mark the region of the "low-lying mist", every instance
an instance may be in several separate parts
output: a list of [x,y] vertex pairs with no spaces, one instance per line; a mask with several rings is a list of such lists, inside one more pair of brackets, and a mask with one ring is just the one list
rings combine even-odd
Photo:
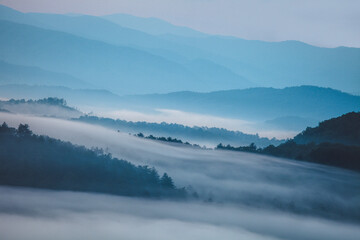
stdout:
[[163,122],[180,124],[191,127],[198,126],[225,128],[234,131],[240,131],[249,134],[257,134],[262,137],[284,139],[294,137],[298,132],[296,131],[276,128],[266,125],[262,122],[247,121],[245,120],[233,118],[226,118],[222,117],[182,111],[171,109],[156,109],[151,112],[132,111],[124,109],[120,110],[113,110],[103,111],[99,109],[94,110],[101,116],[117,119],[121,119],[129,121],[142,121],[159,123]]
[[324,239],[331,240],[346,239],[353,240],[358,239],[360,231],[357,225],[340,223],[311,217],[305,217],[265,210],[256,210],[248,208],[214,203],[182,202],[159,201],[94,194],[14,188],[0,187],[0,239],[11,239],[46,240],[50,238],[56,240],[79,239],[109,239],[147,239],[151,240],[184,239],[194,240],[203,239],[220,239],[273,240],[277,239],[300,240],[320,240]]
[[[215,150],[206,150],[148,140],[121,133],[98,126],[65,120],[0,113],[0,122],[6,121],[9,126],[16,126],[20,123],[27,123],[34,132],[89,147],[100,147],[117,157],[125,159],[137,164],[154,166],[161,172],[166,171],[174,180],[178,187],[190,187],[199,194],[199,201],[184,203],[144,202],[139,200],[120,198],[107,204],[96,200],[74,201],[79,203],[64,214],[60,212],[60,217],[46,221],[41,217],[34,222],[30,219],[34,216],[2,216],[0,221],[11,226],[11,221],[18,221],[30,228],[45,222],[53,231],[66,232],[75,230],[68,218],[81,226],[98,226],[90,229],[95,232],[93,236],[99,236],[108,230],[111,236],[126,236],[130,234],[128,239],[144,239],[140,235],[147,232],[147,228],[161,229],[154,239],[168,239],[171,234],[176,234],[174,238],[197,239],[196,235],[206,239],[273,239],[266,236],[287,239],[355,239],[360,231],[352,226],[360,223],[360,174],[356,172],[315,164],[246,153]],[[97,204],[110,209],[113,202],[118,202],[113,208],[132,209],[137,213],[98,213]],[[49,207],[46,201],[29,201],[29,206],[24,209],[43,212],[46,216],[52,212],[44,210],[42,206]],[[146,219],[155,217],[156,221],[145,221],[139,212],[144,212]],[[88,211],[81,211],[83,203],[90,204]],[[48,198],[48,194],[42,193],[32,198]],[[79,230],[79,239],[88,237]],[[137,225],[144,227],[143,231],[135,231]],[[103,220],[109,224],[96,224]],[[117,228],[117,224],[129,227]],[[56,204],[49,208],[57,209]],[[38,202],[36,206],[32,206],[33,202]],[[11,202],[8,208],[12,211]],[[134,232],[128,230],[134,228]]]

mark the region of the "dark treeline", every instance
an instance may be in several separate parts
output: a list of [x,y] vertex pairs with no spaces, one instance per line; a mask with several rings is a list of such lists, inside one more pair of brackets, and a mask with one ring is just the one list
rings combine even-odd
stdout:
[[28,99],[30,100],[21,99],[17,100],[15,99],[11,99],[8,101],[6,102],[14,104],[30,103],[34,103],[45,104],[54,105],[67,106],[66,100],[54,97],[47,97],[49,98],[45,98],[36,100]]
[[360,113],[351,112],[342,116],[325,121],[319,124],[319,126],[314,128],[308,128],[293,139],[286,142],[278,146],[270,145],[264,148],[257,148],[255,144],[243,147],[235,147],[228,145],[219,144],[215,149],[250,152],[270,155],[280,157],[295,159],[297,160],[313,162],[340,167],[348,169],[360,171]]
[[30,100],[20,99],[11,99],[7,101],[0,101],[0,107],[1,105],[14,104],[12,105],[19,104],[43,104],[47,105],[58,106],[71,110],[77,110],[73,108],[68,106],[66,100],[61,98],[51,97],[47,97],[49,98],[45,98],[36,100],[28,99]]
[[[352,146],[336,143],[326,143],[326,142],[318,144],[314,143],[304,144],[297,144],[294,140],[290,140],[278,146],[270,145],[264,148],[259,148],[253,143],[247,146],[234,147],[229,144],[225,145],[221,143],[214,148],[217,150],[227,150],[245,152],[264,154],[279,157],[312,162],[360,171],[360,146]],[[179,139],[168,137],[154,137],[153,135],[145,136],[141,133],[135,134],[135,136],[147,139],[171,143],[181,144],[197,148],[208,149],[204,146],[202,147],[196,144],[192,144],[188,142],[184,142]]]
[[17,129],[8,127],[5,123],[0,126],[0,184],[5,185],[64,190],[97,192],[128,196],[155,197],[171,197],[182,198],[187,196],[186,190],[176,188],[171,177],[164,173],[161,178],[156,169],[145,166],[136,166],[127,161],[114,158],[109,154],[105,154],[102,149],[94,149],[90,150],[80,146],[75,146],[69,142],[65,142],[45,136],[39,136],[32,133],[28,125],[20,124]]
[[217,145],[215,149],[226,150],[238,151],[245,152],[259,153],[261,152],[261,148],[257,148],[257,146],[253,143],[252,142],[249,146],[245,146],[235,147],[228,144],[229,145],[224,145],[221,143]]
[[135,134],[141,132],[146,135],[155,134],[164,136],[171,136],[174,138],[179,138],[186,139],[190,141],[196,141],[216,144],[220,142],[224,142],[236,145],[245,145],[253,142],[258,146],[264,147],[272,144],[276,146],[286,141],[280,140],[274,138],[270,139],[257,136],[259,135],[246,134],[239,131],[232,131],[222,128],[194,127],[190,127],[179,124],[158,123],[138,122],[127,121],[118,119],[116,120],[108,118],[101,118],[94,116],[88,116],[88,115],[72,120],[100,125],[125,132]]
[[154,140],[171,143],[183,144],[184,145],[193,147],[198,148],[207,149],[206,146],[201,147],[200,145],[196,144],[192,144],[186,141],[187,142],[183,142],[182,140],[175,138],[167,137],[156,137],[152,135],[146,136],[142,133],[140,133],[133,135],[142,138],[153,140]]

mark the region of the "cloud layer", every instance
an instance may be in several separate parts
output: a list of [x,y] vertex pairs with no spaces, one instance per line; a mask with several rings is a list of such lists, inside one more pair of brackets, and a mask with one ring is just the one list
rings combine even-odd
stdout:
[[156,240],[169,239],[230,239],[266,240],[285,239],[303,240],[308,239],[316,240],[325,239],[331,240],[340,239],[356,239],[360,233],[358,226],[350,224],[345,224],[314,218],[302,217],[273,212],[213,204],[190,202],[183,203],[177,202],[157,201],[83,193],[45,191],[41,190],[0,187],[1,198],[0,205],[0,238],[5,239],[27,239],[31,240],[54,239],[132,239],[152,239]]
[[107,117],[115,119],[120,119],[130,121],[142,121],[159,123],[164,122],[181,124],[186,126],[195,127],[193,126],[223,128],[234,131],[240,131],[249,134],[257,134],[261,137],[275,138],[282,139],[291,138],[298,134],[298,131],[279,130],[275,130],[268,127],[264,127],[261,122],[252,122],[239,119],[226,118],[215,116],[170,109],[157,109],[153,112],[149,112],[147,113],[132,111],[124,109],[113,111],[104,111],[100,108],[95,111],[101,116]]

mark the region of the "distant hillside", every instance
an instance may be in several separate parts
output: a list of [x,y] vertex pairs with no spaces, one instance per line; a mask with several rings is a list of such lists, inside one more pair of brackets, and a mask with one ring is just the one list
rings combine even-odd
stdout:
[[165,21],[160,19],[154,18],[146,18],[138,17],[126,14],[114,14],[110,15],[103,16],[101,17],[105,19],[115,23],[121,26],[129,28],[138,30],[144,32],[155,35],[163,35],[170,34],[182,36],[187,37],[204,37],[209,36],[198,31],[186,27],[176,26]]
[[105,90],[97,89],[73,89],[65,87],[53,86],[42,86],[44,85],[37,86],[14,84],[9,85],[0,85],[0,97],[11,99],[9,98],[22,99],[20,98],[32,99],[36,99],[52,97],[63,98],[67,100],[70,105],[79,106],[90,106],[94,107],[119,106],[120,97],[117,95]]
[[63,86],[73,88],[91,88],[91,85],[83,81],[71,76],[66,74],[47,71],[37,67],[17,65],[8,63],[0,60],[0,85],[13,84],[41,85],[54,86]]
[[298,41],[268,42],[241,39],[233,37],[213,36],[205,38],[192,38],[166,35],[162,38],[179,44],[188,46],[207,53],[203,58],[213,61],[228,68],[259,86],[280,88],[292,86],[307,85],[314,85],[324,87],[329,87],[352,93],[356,89],[360,89],[360,49],[343,47],[335,48],[322,48],[309,45]]
[[50,97],[46,98],[37,100],[27,100],[23,99],[19,100],[10,99],[9,101],[0,101],[0,109],[5,110],[6,112],[22,114],[29,114],[34,115],[54,117],[63,118],[72,118],[81,116],[83,113],[71,107],[67,106],[66,101],[62,99]]
[[305,128],[311,126],[315,126],[319,123],[318,122],[312,118],[307,118],[292,116],[283,116],[285,117],[280,117],[273,119],[265,121],[265,126],[276,129],[283,129],[297,131],[301,131]]
[[138,95],[120,96],[105,90],[85,89],[72,89],[63,87],[43,86],[13,85],[0,86],[0,97],[9,98],[23,98],[34,99],[50,97],[65,98],[71,106],[86,106],[99,107],[109,109],[130,109],[133,111],[146,111],[156,109],[176,109],[182,111],[225,117],[236,118],[258,122],[261,125],[268,129],[280,129],[300,131],[307,126],[315,126],[318,122],[350,112],[355,111],[360,111],[360,96],[355,96],[332,89],[309,86],[294,87],[282,89],[266,88],[254,88],[250,89],[222,91],[206,93],[186,92],[179,92],[167,94]]
[[318,144],[326,142],[331,143],[339,143],[349,145],[356,145],[360,146],[360,112],[350,112],[339,117],[330,119],[319,123],[318,127],[310,128],[310,127],[298,135],[294,137],[294,141],[299,144],[305,144],[313,142]]
[[173,138],[177,138],[194,143],[210,145],[215,145],[221,142],[228,144],[241,145],[247,145],[251,143],[255,143],[258,146],[264,147],[270,145],[278,145],[284,142],[284,140],[272,139],[257,136],[259,135],[246,134],[239,131],[232,131],[222,128],[194,127],[190,127],[178,124],[137,122],[132,122],[118,119],[116,120],[108,118],[101,118],[93,116],[81,116],[80,118],[72,120],[105,126],[106,127],[123,132],[135,134],[140,133],[147,135],[169,136]]
[[84,147],[76,146],[70,143],[43,136],[34,135],[26,124],[20,124],[18,129],[10,128],[5,123],[0,126],[0,184],[4,185],[63,190],[105,193],[118,195],[148,197],[178,197],[182,198],[186,196],[186,192],[181,189],[177,189],[174,184],[172,179],[165,173],[161,178],[155,169],[144,166],[136,166],[126,161],[112,158],[110,154],[106,154],[100,149],[89,150]]
[[178,92],[166,94],[137,95],[123,97],[123,103],[134,106],[138,105],[147,106],[153,108],[176,109],[185,111],[232,117],[239,117],[244,119],[267,120],[288,116],[298,117],[315,121],[331,118],[352,111],[360,111],[360,96],[351,95],[334,89],[309,86],[300,86],[281,89],[269,88],[255,88],[239,90],[218,91],[208,93],[186,92]]

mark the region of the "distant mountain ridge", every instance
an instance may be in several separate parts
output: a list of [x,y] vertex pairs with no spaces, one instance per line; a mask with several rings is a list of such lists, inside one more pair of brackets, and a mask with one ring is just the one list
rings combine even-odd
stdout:
[[[92,40],[61,32],[48,30],[27,25],[4,21],[0,21],[0,34],[5,37],[0,39],[0,58],[10,63],[21,65],[40,67],[47,70],[71,75],[95,86],[110,89],[118,93],[126,93],[167,92],[182,89],[213,90],[220,87],[229,88],[233,86],[252,86],[248,81],[224,68],[211,65],[214,71],[224,77],[220,83],[217,77],[213,77],[201,68],[191,64],[186,66],[138,49],[128,47],[111,45],[103,42]],[[207,62],[202,62],[203,66],[208,69]]]
[[41,85],[35,86],[23,84],[10,84],[6,85],[0,85],[0,96],[10,99],[11,98],[20,99],[24,98],[29,99],[38,99],[52,97],[62,98],[66,99],[69,104],[77,106],[89,105],[97,107],[97,106],[104,107],[107,105],[115,104],[120,98],[119,96],[110,92],[106,90],[100,89],[72,89],[67,87],[55,86],[45,86]]
[[9,84],[20,84],[35,85],[58,86],[63,86],[73,88],[92,88],[91,85],[81,80],[67,74],[60,73],[48,71],[37,67],[17,65],[8,63],[0,60],[0,84],[4,85]]
[[[270,124],[270,128],[281,129],[289,129],[292,124],[296,126],[296,131],[301,125],[310,126],[314,126],[315,123],[353,111],[357,112],[360,111],[360,96],[351,95],[334,89],[309,86],[294,87],[281,89],[267,88],[257,88],[238,90],[220,91],[207,93],[187,92],[178,92],[166,94],[134,95],[120,96],[106,90],[90,89],[72,89],[64,87],[48,86],[40,86],[18,85],[0,85],[0,96],[7,98],[20,98],[35,99],[51,97],[65,98],[69,104],[79,107],[84,106],[90,106],[108,109],[125,109],[142,112],[157,109],[175,109],[186,112],[195,112],[201,114],[225,117],[226,118],[238,118],[251,121],[262,122],[267,127],[268,123],[275,119],[276,126]],[[288,123],[282,126],[284,121],[294,121],[294,124]]]
[[[179,31],[178,27],[167,24],[168,28],[161,29],[168,34],[154,35],[138,30],[147,28],[147,24],[153,25],[149,19],[130,17],[137,21],[137,26],[132,29],[105,19],[101,17],[83,15],[77,16],[31,13],[25,14],[0,5],[0,19],[41,28],[42,32],[38,29],[24,29],[24,26],[11,25],[12,33],[2,32],[3,36],[9,35],[8,41],[2,41],[3,50],[12,49],[13,41],[19,43],[19,39],[28,39],[15,47],[20,52],[25,53],[24,60],[15,50],[13,57],[3,54],[0,59],[15,64],[36,66],[45,70],[68,74],[87,82],[94,83],[101,81],[109,89],[119,94],[150,93],[161,93],[184,90],[205,92],[223,89],[235,89],[259,86],[279,88],[309,84],[337,89],[351,93],[360,88],[360,49],[343,47],[337,48],[321,48],[295,41],[275,42],[252,41],[230,37],[205,35],[200,37],[183,34],[174,35],[172,31]],[[63,54],[66,58],[49,49],[49,42],[55,43],[55,48],[67,50]],[[72,36],[71,41],[63,41],[66,35],[59,35],[59,31]],[[63,65],[67,62],[75,67],[78,71]],[[45,40],[34,46],[37,37]],[[29,45],[36,49],[37,54],[29,49]],[[50,31],[57,31],[56,37],[57,41],[54,40],[54,32]],[[100,47],[100,43],[107,44],[107,47]],[[46,56],[46,52],[51,52],[52,57]],[[32,36],[23,36],[26,32]],[[26,58],[34,59],[26,62]],[[97,41],[91,44],[87,41]],[[115,50],[121,47],[123,51]],[[46,58],[40,61],[39,57]],[[83,53],[89,49],[89,53]]]
[[163,20],[155,18],[147,18],[137,17],[127,14],[114,14],[110,15],[106,15],[101,17],[105,19],[113,22],[122,26],[148,33],[154,35],[163,35],[170,34],[182,36],[187,37],[204,37],[208,36],[208,35],[190,28],[186,27],[177,26],[169,23]]
[[178,92],[166,94],[156,94],[127,96],[123,97],[123,102],[132,105],[141,104],[154,108],[176,109],[193,112],[231,117],[236,117],[248,119],[260,119],[267,120],[280,117],[289,116],[293,116],[318,120],[322,120],[337,116],[348,112],[360,110],[360,97],[348,94],[334,89],[311,86],[301,86],[299,87],[290,87],[282,89],[268,88],[254,88],[238,90],[219,91],[206,93],[190,92]]
[[294,116],[282,116],[284,117],[280,117],[273,119],[265,121],[265,125],[271,127],[275,127],[273,128],[292,130],[297,131],[301,131],[305,128],[311,126],[315,126],[318,122],[315,120],[311,118],[306,118]]

